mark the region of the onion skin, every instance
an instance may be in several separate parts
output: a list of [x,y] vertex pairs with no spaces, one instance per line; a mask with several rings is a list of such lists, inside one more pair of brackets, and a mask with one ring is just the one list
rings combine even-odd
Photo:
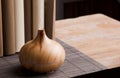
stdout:
[[38,33],[36,38],[35,39],[28,42],[21,48],[19,55],[19,60],[22,66],[26,68],[27,69],[34,71],[34,72],[45,73],[53,71],[59,68],[63,63],[65,59],[65,53],[64,49],[60,44],[53,40],[49,39],[46,35],[44,30],[38,30]]

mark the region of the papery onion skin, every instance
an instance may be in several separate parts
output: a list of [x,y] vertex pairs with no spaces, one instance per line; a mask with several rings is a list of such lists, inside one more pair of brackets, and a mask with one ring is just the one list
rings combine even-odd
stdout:
[[35,39],[28,42],[21,48],[19,55],[19,60],[22,66],[26,68],[27,69],[31,70],[35,72],[44,73],[53,71],[59,68],[63,63],[65,59],[65,51],[63,47],[57,42],[48,38],[46,35],[44,30],[38,30],[38,33],[36,38]]

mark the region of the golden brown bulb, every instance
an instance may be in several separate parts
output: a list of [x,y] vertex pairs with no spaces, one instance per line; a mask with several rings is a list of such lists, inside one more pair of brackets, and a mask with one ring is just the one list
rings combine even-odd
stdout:
[[28,42],[21,48],[19,56],[20,64],[21,62],[22,66],[28,69],[33,71],[42,73],[49,72],[55,70],[60,67],[63,63],[65,58],[65,53],[64,49],[60,44],[53,40],[49,39],[46,35],[44,30],[38,30],[38,33],[36,38],[35,39]]

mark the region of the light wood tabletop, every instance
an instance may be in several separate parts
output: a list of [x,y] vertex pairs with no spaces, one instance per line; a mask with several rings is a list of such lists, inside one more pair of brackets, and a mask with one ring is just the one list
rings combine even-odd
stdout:
[[56,21],[55,26],[55,36],[71,46],[75,47],[78,50],[91,58],[95,60],[101,64],[109,68],[113,68],[118,67],[120,66],[120,22],[114,19],[102,14],[94,14],[92,15],[88,15],[75,18],[66,19],[62,20]]

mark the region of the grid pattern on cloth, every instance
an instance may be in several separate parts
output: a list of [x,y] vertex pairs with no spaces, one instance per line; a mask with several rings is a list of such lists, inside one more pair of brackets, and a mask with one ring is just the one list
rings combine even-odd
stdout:
[[50,73],[42,74],[37,74],[27,70],[25,68],[21,67],[20,62],[19,64],[18,54],[12,55],[13,56],[8,56],[0,58],[0,78],[27,78],[27,77],[32,78],[69,78],[78,76],[83,75],[90,73],[91,73],[104,70],[108,68],[104,66],[97,62],[81,52],[77,50],[73,47],[70,46],[62,41],[58,39],[55,40],[60,43],[64,48],[66,52],[66,58],[64,64],[57,70]]

